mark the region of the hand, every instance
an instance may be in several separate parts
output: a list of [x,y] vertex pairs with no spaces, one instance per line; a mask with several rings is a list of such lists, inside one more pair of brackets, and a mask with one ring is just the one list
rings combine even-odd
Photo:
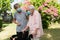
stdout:
[[35,31],[31,34],[34,36],[38,35],[37,34],[37,32]]
[[23,34],[25,30],[22,30]]
[[29,27],[27,25],[22,31],[22,32],[26,31]]
[[15,40],[15,38],[12,39]]
[[39,28],[36,28],[32,34],[34,36],[38,35],[37,34],[37,32]]
[[17,20],[16,22],[19,27],[21,25]]
[[16,24],[19,26],[22,24],[18,23]]

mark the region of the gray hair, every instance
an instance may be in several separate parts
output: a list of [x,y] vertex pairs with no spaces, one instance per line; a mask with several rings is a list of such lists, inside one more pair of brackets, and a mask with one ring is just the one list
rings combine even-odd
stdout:
[[35,7],[33,5],[29,5],[31,6],[28,6],[29,10],[35,10]]

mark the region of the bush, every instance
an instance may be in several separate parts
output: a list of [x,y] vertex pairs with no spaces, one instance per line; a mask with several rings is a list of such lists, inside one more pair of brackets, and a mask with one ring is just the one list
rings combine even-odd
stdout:
[[60,18],[60,5],[53,1],[53,0],[49,2],[47,2],[44,0],[31,0],[31,2],[35,7],[41,14],[42,18],[42,22],[43,28],[48,28],[50,26],[48,25],[52,23],[50,22],[55,22],[53,23],[58,22],[59,22]]
[[2,27],[2,19],[0,17],[0,30]]

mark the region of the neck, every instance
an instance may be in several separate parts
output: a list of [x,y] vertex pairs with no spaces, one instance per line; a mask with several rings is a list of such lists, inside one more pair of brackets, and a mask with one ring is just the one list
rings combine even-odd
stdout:
[[33,13],[31,13],[31,16],[33,16]]
[[21,14],[20,12],[19,14]]

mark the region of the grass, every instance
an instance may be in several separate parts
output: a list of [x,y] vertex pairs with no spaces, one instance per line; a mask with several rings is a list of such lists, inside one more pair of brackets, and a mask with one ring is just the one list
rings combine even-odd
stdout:
[[[44,34],[45,32],[44,36],[41,37],[40,40],[60,40],[60,29],[46,29],[48,30],[44,29]],[[9,38],[8,38],[4,40],[9,40]]]
[[3,26],[2,24],[3,28],[8,26],[10,23],[6,22],[8,23],[3,22]]
[[[41,37],[40,40],[60,40],[60,24],[52,24],[52,25],[50,25],[49,29],[44,29],[44,36]],[[15,27],[12,26],[17,26],[13,24],[10,24],[6,27],[5,33],[7,31],[8,33],[7,33],[8,35],[7,36],[4,36],[4,37],[7,37],[5,39],[2,40],[9,40],[10,36],[12,35],[15,34],[15,31],[16,30]],[[10,30],[10,29],[12,29]],[[8,30],[8,31],[7,30]],[[10,31],[10,32],[9,32]],[[6,34],[5,34],[6,35]],[[1,37],[1,36],[0,36]],[[2,37],[3,37],[3,36]],[[0,39],[1,40],[1,39]]]
[[60,29],[44,29],[45,35],[40,39],[43,40],[60,40]]
[[3,28],[7,27],[10,23],[4,23],[3,21],[2,25],[2,29],[1,27],[0,32],[4,31],[3,30]]

